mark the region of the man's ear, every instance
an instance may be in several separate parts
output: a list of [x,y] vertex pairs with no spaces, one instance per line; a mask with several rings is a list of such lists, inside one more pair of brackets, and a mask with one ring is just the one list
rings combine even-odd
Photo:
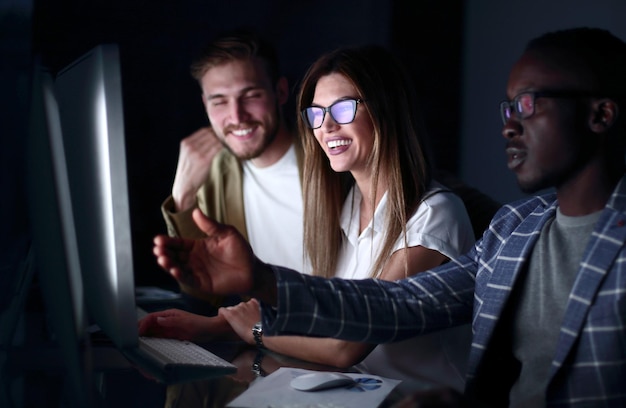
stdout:
[[614,100],[607,98],[600,98],[592,101],[592,111],[589,124],[591,130],[597,133],[607,132],[617,121],[619,116],[619,108],[617,104]]
[[280,77],[277,82],[276,85],[276,94],[279,105],[282,105],[286,103],[288,99],[289,94],[288,81],[286,77]]

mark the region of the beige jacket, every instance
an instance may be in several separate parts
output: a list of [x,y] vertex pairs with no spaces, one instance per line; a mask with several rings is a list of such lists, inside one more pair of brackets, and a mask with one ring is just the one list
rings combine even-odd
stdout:
[[[248,239],[246,227],[243,197],[243,169],[239,160],[227,149],[223,149],[213,160],[209,175],[197,193],[197,201],[195,206],[185,211],[175,213],[175,205],[171,195],[162,204],[161,209],[167,228],[168,235],[187,238],[200,238],[205,235],[195,224],[191,215],[195,208],[200,208],[203,213],[219,222],[235,226],[246,239]],[[181,284],[181,290],[191,295],[207,300],[218,308],[222,299],[214,296],[208,296],[186,285]],[[294,138],[294,143],[301,182],[302,180],[303,150],[298,138]]]

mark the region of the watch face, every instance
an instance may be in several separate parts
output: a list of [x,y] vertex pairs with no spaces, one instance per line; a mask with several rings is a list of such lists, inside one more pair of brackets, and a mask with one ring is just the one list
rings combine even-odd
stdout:
[[253,326],[252,331],[255,342],[258,347],[263,347],[262,337],[263,331],[261,322],[258,322]]

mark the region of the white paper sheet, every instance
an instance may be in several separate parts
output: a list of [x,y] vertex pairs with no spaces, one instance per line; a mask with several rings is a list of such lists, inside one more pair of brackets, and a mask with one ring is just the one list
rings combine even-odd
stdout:
[[374,408],[379,406],[390,393],[401,381],[368,374],[356,373],[343,373],[357,379],[357,384],[338,388],[309,392],[296,390],[290,387],[291,380],[300,375],[311,373],[316,371],[295,368],[281,367],[267,377],[257,380],[244,392],[226,406],[232,408],[293,408],[317,407],[348,408]]

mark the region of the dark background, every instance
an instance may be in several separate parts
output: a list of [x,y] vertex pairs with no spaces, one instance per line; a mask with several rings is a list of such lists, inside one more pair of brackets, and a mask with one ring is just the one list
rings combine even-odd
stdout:
[[[458,171],[458,135],[461,50],[463,26],[463,1],[448,0],[416,1],[405,0],[385,1],[309,1],[278,0],[206,1],[137,0],[133,1],[82,1],[34,0],[31,15],[25,17],[30,37],[23,45],[30,46],[29,55],[39,55],[53,73],[101,42],[119,44],[122,69],[125,126],[136,285],[173,285],[170,278],[156,266],[151,252],[153,235],[166,232],[159,205],[169,195],[175,171],[180,139],[207,123],[200,98],[199,88],[188,72],[189,65],[197,50],[214,36],[225,30],[242,26],[255,28],[275,43],[279,51],[282,67],[291,84],[292,97],[286,111],[287,116],[294,115],[293,100],[298,81],[310,63],[322,53],[338,46],[372,43],[386,45],[405,61],[422,97],[434,154],[439,166],[454,173]],[[5,158],[20,164],[19,155],[11,154]],[[15,137],[23,138],[22,128],[17,124]]]
[[[187,72],[194,51],[221,30],[243,26],[255,27],[276,44],[281,55],[283,68],[294,89],[307,66],[323,52],[341,45],[376,43],[389,46],[406,62],[424,102],[425,118],[438,164],[503,203],[522,197],[504,159],[498,103],[503,99],[508,72],[528,40],[548,31],[583,25],[607,28],[626,40],[626,3],[622,0],[528,0],[520,3],[498,0],[367,0],[358,1],[324,0],[229,0],[213,1],[185,0],[71,0],[0,0],[0,212],[2,219],[0,238],[0,323],[20,276],[16,273],[28,247],[28,224],[23,186],[24,144],[28,129],[29,89],[33,55],[39,55],[55,71],[99,43],[119,43],[122,61],[124,109],[136,284],[174,286],[172,280],[156,266],[151,251],[153,235],[166,231],[160,212],[160,203],[169,194],[174,175],[180,139],[206,123],[198,88]],[[31,391],[28,396],[42,401],[35,406],[50,406],[45,393]],[[32,330],[20,326],[14,336],[17,342],[24,340]],[[37,304],[25,306],[38,310]]]

